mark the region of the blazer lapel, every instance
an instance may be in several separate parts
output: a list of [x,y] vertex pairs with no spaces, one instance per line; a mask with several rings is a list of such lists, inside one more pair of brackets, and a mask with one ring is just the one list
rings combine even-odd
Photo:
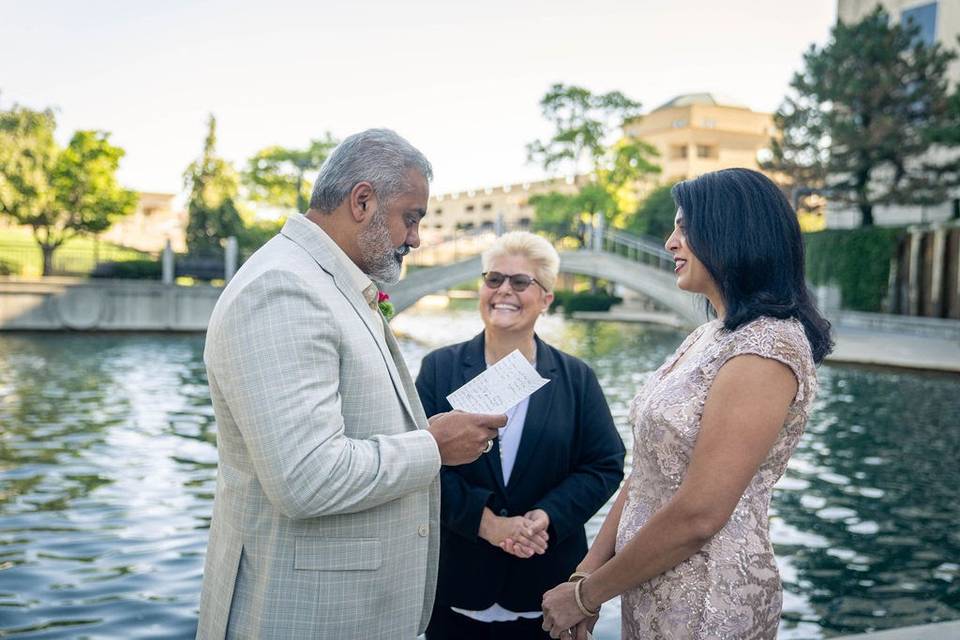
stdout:
[[[482,331],[478,336],[474,337],[465,348],[464,356],[462,362],[462,384],[474,378],[486,369],[485,354],[485,338]],[[493,447],[490,452],[481,456],[484,460],[489,472],[495,479],[502,493],[505,487],[500,455],[499,438],[494,438]]]
[[413,381],[406,367],[398,344],[385,318],[381,316],[385,340],[395,365],[391,373],[395,380],[400,379],[405,391],[405,396],[408,400],[407,409],[411,414],[416,425],[422,429],[427,428],[428,422]]
[[[510,485],[515,485],[533,464],[534,459],[538,444],[543,434],[549,427],[550,413],[556,385],[548,382],[531,396],[518,450],[511,475]],[[552,382],[556,376],[556,362],[548,347],[535,335],[535,340],[537,348],[537,364],[536,368],[539,374]]]
[[[389,328],[382,319],[385,337],[381,338],[379,330],[374,325],[375,319],[361,292],[358,291],[340,265],[338,260],[315,234],[323,230],[311,228],[316,225],[301,214],[290,215],[280,233],[300,246],[311,255],[321,269],[331,276],[336,287],[352,306],[375,342],[387,367],[396,392],[409,416],[417,428],[426,428],[426,418],[417,419],[424,414],[416,395],[412,396],[400,372],[403,360],[395,341],[392,346],[396,349],[396,355],[387,343],[387,340],[394,340]],[[415,412],[412,406],[415,399],[419,412]]]

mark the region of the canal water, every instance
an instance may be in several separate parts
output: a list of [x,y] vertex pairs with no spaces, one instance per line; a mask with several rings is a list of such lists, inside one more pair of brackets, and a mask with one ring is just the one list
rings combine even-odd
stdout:
[[[4,334],[0,336],[0,638],[193,638],[216,465],[215,428],[202,361],[203,336],[146,335]],[[771,529],[785,590],[780,638],[807,639],[960,618],[960,377],[824,365],[820,370],[821,390],[809,427],[776,491],[771,510]],[[684,335],[672,330],[614,323],[568,321],[548,315],[538,327],[543,338],[589,362],[596,371],[629,451],[632,437],[626,424],[627,404],[646,376],[676,347]],[[430,349],[468,338],[481,328],[475,312],[408,312],[393,320],[412,371]],[[620,638],[617,602],[605,607],[595,635],[602,640]],[[595,536],[606,507],[588,525],[588,533]]]

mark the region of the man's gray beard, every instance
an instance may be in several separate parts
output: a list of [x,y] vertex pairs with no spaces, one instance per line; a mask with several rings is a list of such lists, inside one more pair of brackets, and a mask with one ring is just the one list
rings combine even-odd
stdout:
[[400,280],[401,266],[396,257],[396,251],[391,243],[389,229],[386,222],[386,215],[381,213],[378,207],[370,224],[360,232],[358,239],[366,273],[371,279],[384,284],[395,284]]

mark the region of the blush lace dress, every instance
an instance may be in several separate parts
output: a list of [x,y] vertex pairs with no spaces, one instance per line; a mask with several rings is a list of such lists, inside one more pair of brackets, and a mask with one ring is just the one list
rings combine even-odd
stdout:
[[781,361],[794,372],[799,388],[777,440],[744,493],[726,525],[693,556],[664,573],[622,594],[622,638],[627,639],[718,639],[775,639],[782,606],[782,590],[768,533],[768,509],[772,488],[783,473],[804,429],[818,382],[809,345],[800,321],[760,317],[728,333],[718,319],[698,327],[649,379],[631,403],[630,416],[634,437],[633,470],[628,480],[628,495],[619,524],[616,547],[618,553],[659,509],[671,499],[683,480],[694,448],[707,393],[721,366],[731,358],[746,353]]

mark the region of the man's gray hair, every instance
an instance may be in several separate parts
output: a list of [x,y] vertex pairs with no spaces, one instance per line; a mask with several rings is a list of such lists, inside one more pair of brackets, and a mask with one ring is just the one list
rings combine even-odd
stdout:
[[337,146],[322,165],[314,185],[310,202],[310,208],[329,214],[340,205],[358,183],[365,181],[370,182],[381,205],[405,188],[409,169],[416,169],[429,181],[433,177],[431,165],[423,154],[395,132],[388,129],[369,129],[348,137]]

